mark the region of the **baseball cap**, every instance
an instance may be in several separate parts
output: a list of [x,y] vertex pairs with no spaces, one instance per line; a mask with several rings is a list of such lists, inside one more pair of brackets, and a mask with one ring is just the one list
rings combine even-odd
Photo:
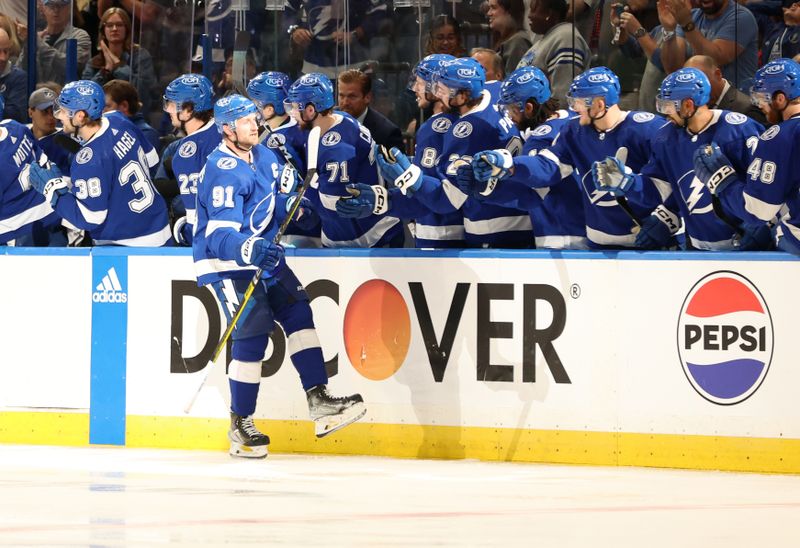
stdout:
[[39,110],[44,110],[54,105],[56,99],[56,95],[50,88],[41,88],[36,90],[30,95],[29,102],[29,108],[33,108]]

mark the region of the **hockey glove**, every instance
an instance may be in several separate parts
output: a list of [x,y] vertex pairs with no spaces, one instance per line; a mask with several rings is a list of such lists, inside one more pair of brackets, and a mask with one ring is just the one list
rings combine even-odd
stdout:
[[754,251],[769,250],[774,247],[774,239],[770,224],[744,224],[742,227],[743,234],[739,240],[738,247],[740,251]]
[[173,236],[177,245],[180,246],[191,247],[193,238],[192,225],[188,224],[186,216],[177,218],[173,226]]
[[510,152],[505,149],[500,149],[496,150],[488,150],[480,152],[473,157],[472,166],[474,173],[474,177],[480,182],[486,185],[479,191],[481,195],[488,196],[493,191],[499,181],[510,175],[513,167],[513,158]]
[[706,185],[710,192],[714,195],[718,195],[732,182],[736,179],[736,173],[730,162],[716,143],[712,142],[709,145],[702,146],[695,150],[693,157],[695,176]]
[[282,193],[288,194],[296,191],[301,182],[302,182],[296,170],[288,163],[285,163],[281,171],[279,186],[279,191]]
[[239,256],[235,261],[241,266],[254,265],[268,272],[272,271],[277,267],[284,255],[284,247],[274,244],[262,238],[249,238],[241,245]]
[[375,155],[381,175],[385,180],[389,181],[405,195],[413,193],[418,188],[422,181],[422,175],[419,167],[412,164],[408,157],[395,147],[388,152],[385,147],[375,145]]
[[46,201],[50,203],[51,207],[55,208],[56,203],[61,196],[69,192],[69,179],[63,176],[59,169],[55,164],[48,162],[39,163],[34,162],[30,164],[28,176],[31,188],[44,195]]
[[600,191],[605,191],[617,197],[624,196],[634,182],[634,176],[630,168],[625,165],[627,157],[627,149],[620,147],[615,157],[607,157],[601,161],[597,161],[592,164],[592,177],[596,189]]
[[[301,200],[293,219],[293,223],[301,230],[308,231],[312,230],[318,226],[320,222],[320,218],[312,206],[311,201],[304,197]],[[291,196],[286,203],[286,210],[288,214],[293,206],[297,196]]]
[[674,214],[662,205],[657,207],[649,217],[645,219],[636,237],[635,244],[639,249],[652,250],[661,249],[669,246],[673,235],[680,229],[680,219]]
[[380,215],[387,212],[389,203],[387,190],[378,185],[371,186],[361,183],[349,184],[345,187],[351,197],[343,197],[337,200],[335,207],[338,214],[343,217],[348,218],[354,218],[358,219],[367,217],[373,214]]
[[480,191],[484,189],[485,185],[481,183],[475,178],[472,165],[468,163],[464,163],[456,168],[455,186],[467,196],[480,196]]

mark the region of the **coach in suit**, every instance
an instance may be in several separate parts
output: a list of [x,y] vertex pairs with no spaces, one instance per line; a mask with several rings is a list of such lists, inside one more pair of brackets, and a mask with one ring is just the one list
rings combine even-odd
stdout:
[[749,96],[745,94],[729,83],[722,75],[721,70],[712,57],[704,55],[695,55],[687,60],[684,66],[698,69],[708,77],[711,87],[710,99],[708,104],[708,108],[727,110],[744,114],[756,121],[766,126],[766,118],[762,111],[752,104]]
[[405,151],[401,130],[387,118],[376,110],[369,108],[372,97],[372,82],[370,76],[357,69],[352,69],[340,73],[337,80],[338,108],[354,117],[369,130],[373,139],[377,144],[386,146],[387,148],[396,147],[402,151]]

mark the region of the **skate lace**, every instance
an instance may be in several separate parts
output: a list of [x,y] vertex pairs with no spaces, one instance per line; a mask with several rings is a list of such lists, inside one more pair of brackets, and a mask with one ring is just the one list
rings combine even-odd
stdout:
[[259,437],[264,435],[255,427],[252,417],[245,417],[241,422],[241,427],[249,436],[254,437]]

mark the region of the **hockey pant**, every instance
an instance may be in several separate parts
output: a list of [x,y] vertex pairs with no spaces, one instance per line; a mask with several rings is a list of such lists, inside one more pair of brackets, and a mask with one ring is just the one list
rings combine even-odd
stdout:
[[[305,390],[321,384],[328,384],[322,352],[315,328],[308,297],[302,285],[289,267],[285,265],[271,277],[260,281],[247,304],[231,336],[232,346],[228,375],[231,393],[231,411],[241,416],[250,416],[255,411],[263,361],[270,336],[277,320],[286,335],[288,352]],[[229,323],[242,298],[250,279],[226,279],[212,284]]]

